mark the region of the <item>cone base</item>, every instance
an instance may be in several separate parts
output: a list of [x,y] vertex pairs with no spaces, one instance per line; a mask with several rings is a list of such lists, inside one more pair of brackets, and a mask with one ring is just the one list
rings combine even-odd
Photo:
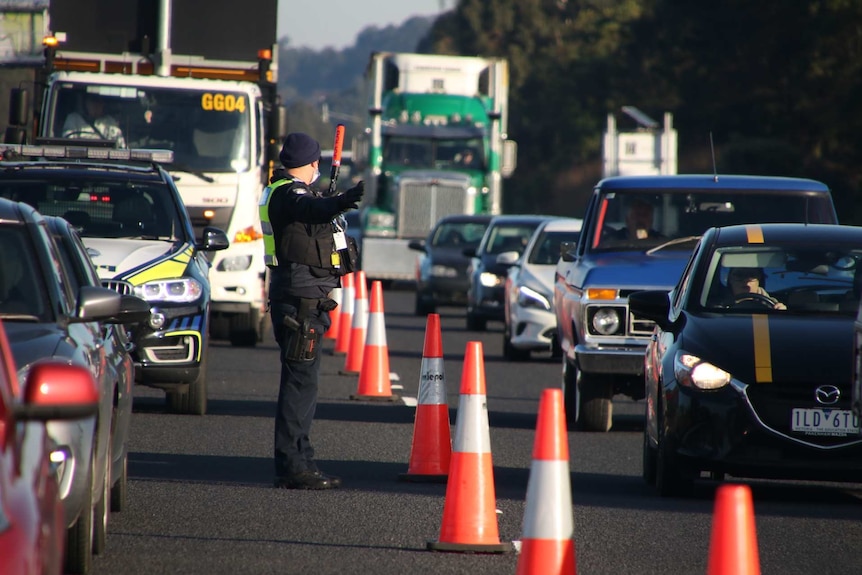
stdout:
[[398,401],[400,398],[400,396],[395,394],[387,396],[367,395],[359,395],[354,394],[350,395],[350,400],[369,401],[380,401],[389,402]]
[[406,473],[398,474],[398,480],[403,482],[426,483],[446,483],[448,480],[448,474],[426,474]]
[[332,353],[332,355],[339,356],[345,356],[347,352],[343,351],[333,350]]
[[513,547],[510,543],[490,544],[463,544],[435,541],[427,541],[427,549],[431,551],[472,553],[488,553],[501,554],[513,551]]
[[358,370],[352,370],[340,369],[337,374],[344,375],[359,375],[360,371]]

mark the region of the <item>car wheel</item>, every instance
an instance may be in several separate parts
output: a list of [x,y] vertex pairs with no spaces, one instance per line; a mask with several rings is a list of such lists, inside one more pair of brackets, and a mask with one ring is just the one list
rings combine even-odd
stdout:
[[567,357],[563,356],[562,363],[562,387],[567,428],[573,431],[576,427],[579,410],[579,395],[576,390],[577,374],[577,368],[574,362],[570,362]]
[[690,492],[693,484],[693,472],[684,466],[680,465],[670,441],[666,438],[663,420],[659,419],[659,438],[656,461],[656,472],[655,485],[660,497],[685,496]]
[[503,356],[506,360],[513,361],[525,361],[530,359],[530,350],[521,350],[515,347],[511,343],[511,332],[508,324],[505,325],[503,335]]
[[555,359],[562,357],[563,352],[557,337],[553,337],[551,345],[551,357]]
[[102,555],[106,549],[107,530],[110,508],[110,491],[111,455],[109,450],[107,456],[106,466],[104,479],[102,483],[101,496],[93,511],[93,536],[92,553],[95,555]]
[[485,331],[487,322],[484,318],[480,318],[468,312],[466,316],[466,326],[467,330],[472,331]]
[[[93,518],[92,489],[87,489],[79,516],[75,523],[66,530],[65,573],[77,575],[85,575],[90,572],[92,564],[93,536],[94,532],[93,525]],[[93,475],[93,462],[91,462],[91,479]]]
[[259,310],[254,309],[246,313],[240,313],[231,315],[229,325],[229,339],[232,346],[237,347],[254,347],[258,341],[259,325]]
[[608,432],[612,426],[612,406],[613,387],[610,381],[605,378],[585,373],[579,370],[575,389],[579,397],[579,405],[578,422],[580,429],[587,431]]
[[120,463],[120,475],[115,483],[110,487],[110,512],[121,512],[125,510],[127,503],[128,462],[128,456],[126,453]]
[[197,415],[205,415],[207,410],[207,349],[204,349],[198,375],[195,381],[188,384],[187,389],[168,391],[167,396],[169,410],[174,413]]

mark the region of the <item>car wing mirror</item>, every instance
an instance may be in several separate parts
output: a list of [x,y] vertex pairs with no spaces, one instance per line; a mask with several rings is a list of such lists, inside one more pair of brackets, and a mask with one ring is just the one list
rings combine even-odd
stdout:
[[467,257],[471,258],[476,257],[476,255],[477,251],[475,247],[467,247],[462,250],[462,254]]
[[219,251],[228,248],[230,244],[229,240],[225,232],[219,228],[210,226],[206,226],[203,231],[203,236],[201,242],[196,245],[196,249],[203,251]]
[[150,304],[144,299],[134,295],[128,294],[124,294],[121,299],[120,310],[114,317],[107,319],[107,323],[123,324],[127,325],[145,322],[150,319],[151,311]]
[[563,241],[560,246],[560,256],[563,261],[570,262],[575,261],[576,257],[575,255],[576,251],[577,242]]
[[413,239],[408,242],[408,248],[412,250],[424,252],[426,251],[425,241],[421,239]]
[[634,315],[655,322],[661,329],[666,330],[670,329],[673,325],[669,318],[670,305],[669,292],[664,290],[648,290],[644,291],[635,292],[629,295],[628,300],[630,312]]

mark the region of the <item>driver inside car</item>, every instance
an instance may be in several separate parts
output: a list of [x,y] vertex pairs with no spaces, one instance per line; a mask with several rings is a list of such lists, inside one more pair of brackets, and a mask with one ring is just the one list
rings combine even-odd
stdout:
[[732,298],[735,303],[740,303],[744,301],[748,301],[761,300],[755,296],[761,296],[768,299],[773,305],[773,309],[783,310],[787,309],[786,305],[782,303],[768,293],[763,286],[765,282],[765,274],[761,268],[732,268],[728,274],[728,284],[732,294]]

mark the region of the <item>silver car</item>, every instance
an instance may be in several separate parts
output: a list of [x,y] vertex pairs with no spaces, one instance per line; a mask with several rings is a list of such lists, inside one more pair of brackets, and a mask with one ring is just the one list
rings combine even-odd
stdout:
[[581,220],[574,218],[555,218],[543,222],[531,236],[522,256],[516,259],[512,254],[499,254],[501,259],[509,258],[510,265],[505,284],[505,325],[503,335],[503,355],[507,360],[520,361],[529,359],[532,351],[549,351],[557,358],[560,354],[556,336],[556,320],[553,308],[553,296],[555,268],[560,256],[560,247],[563,242],[576,242],[581,229]]

